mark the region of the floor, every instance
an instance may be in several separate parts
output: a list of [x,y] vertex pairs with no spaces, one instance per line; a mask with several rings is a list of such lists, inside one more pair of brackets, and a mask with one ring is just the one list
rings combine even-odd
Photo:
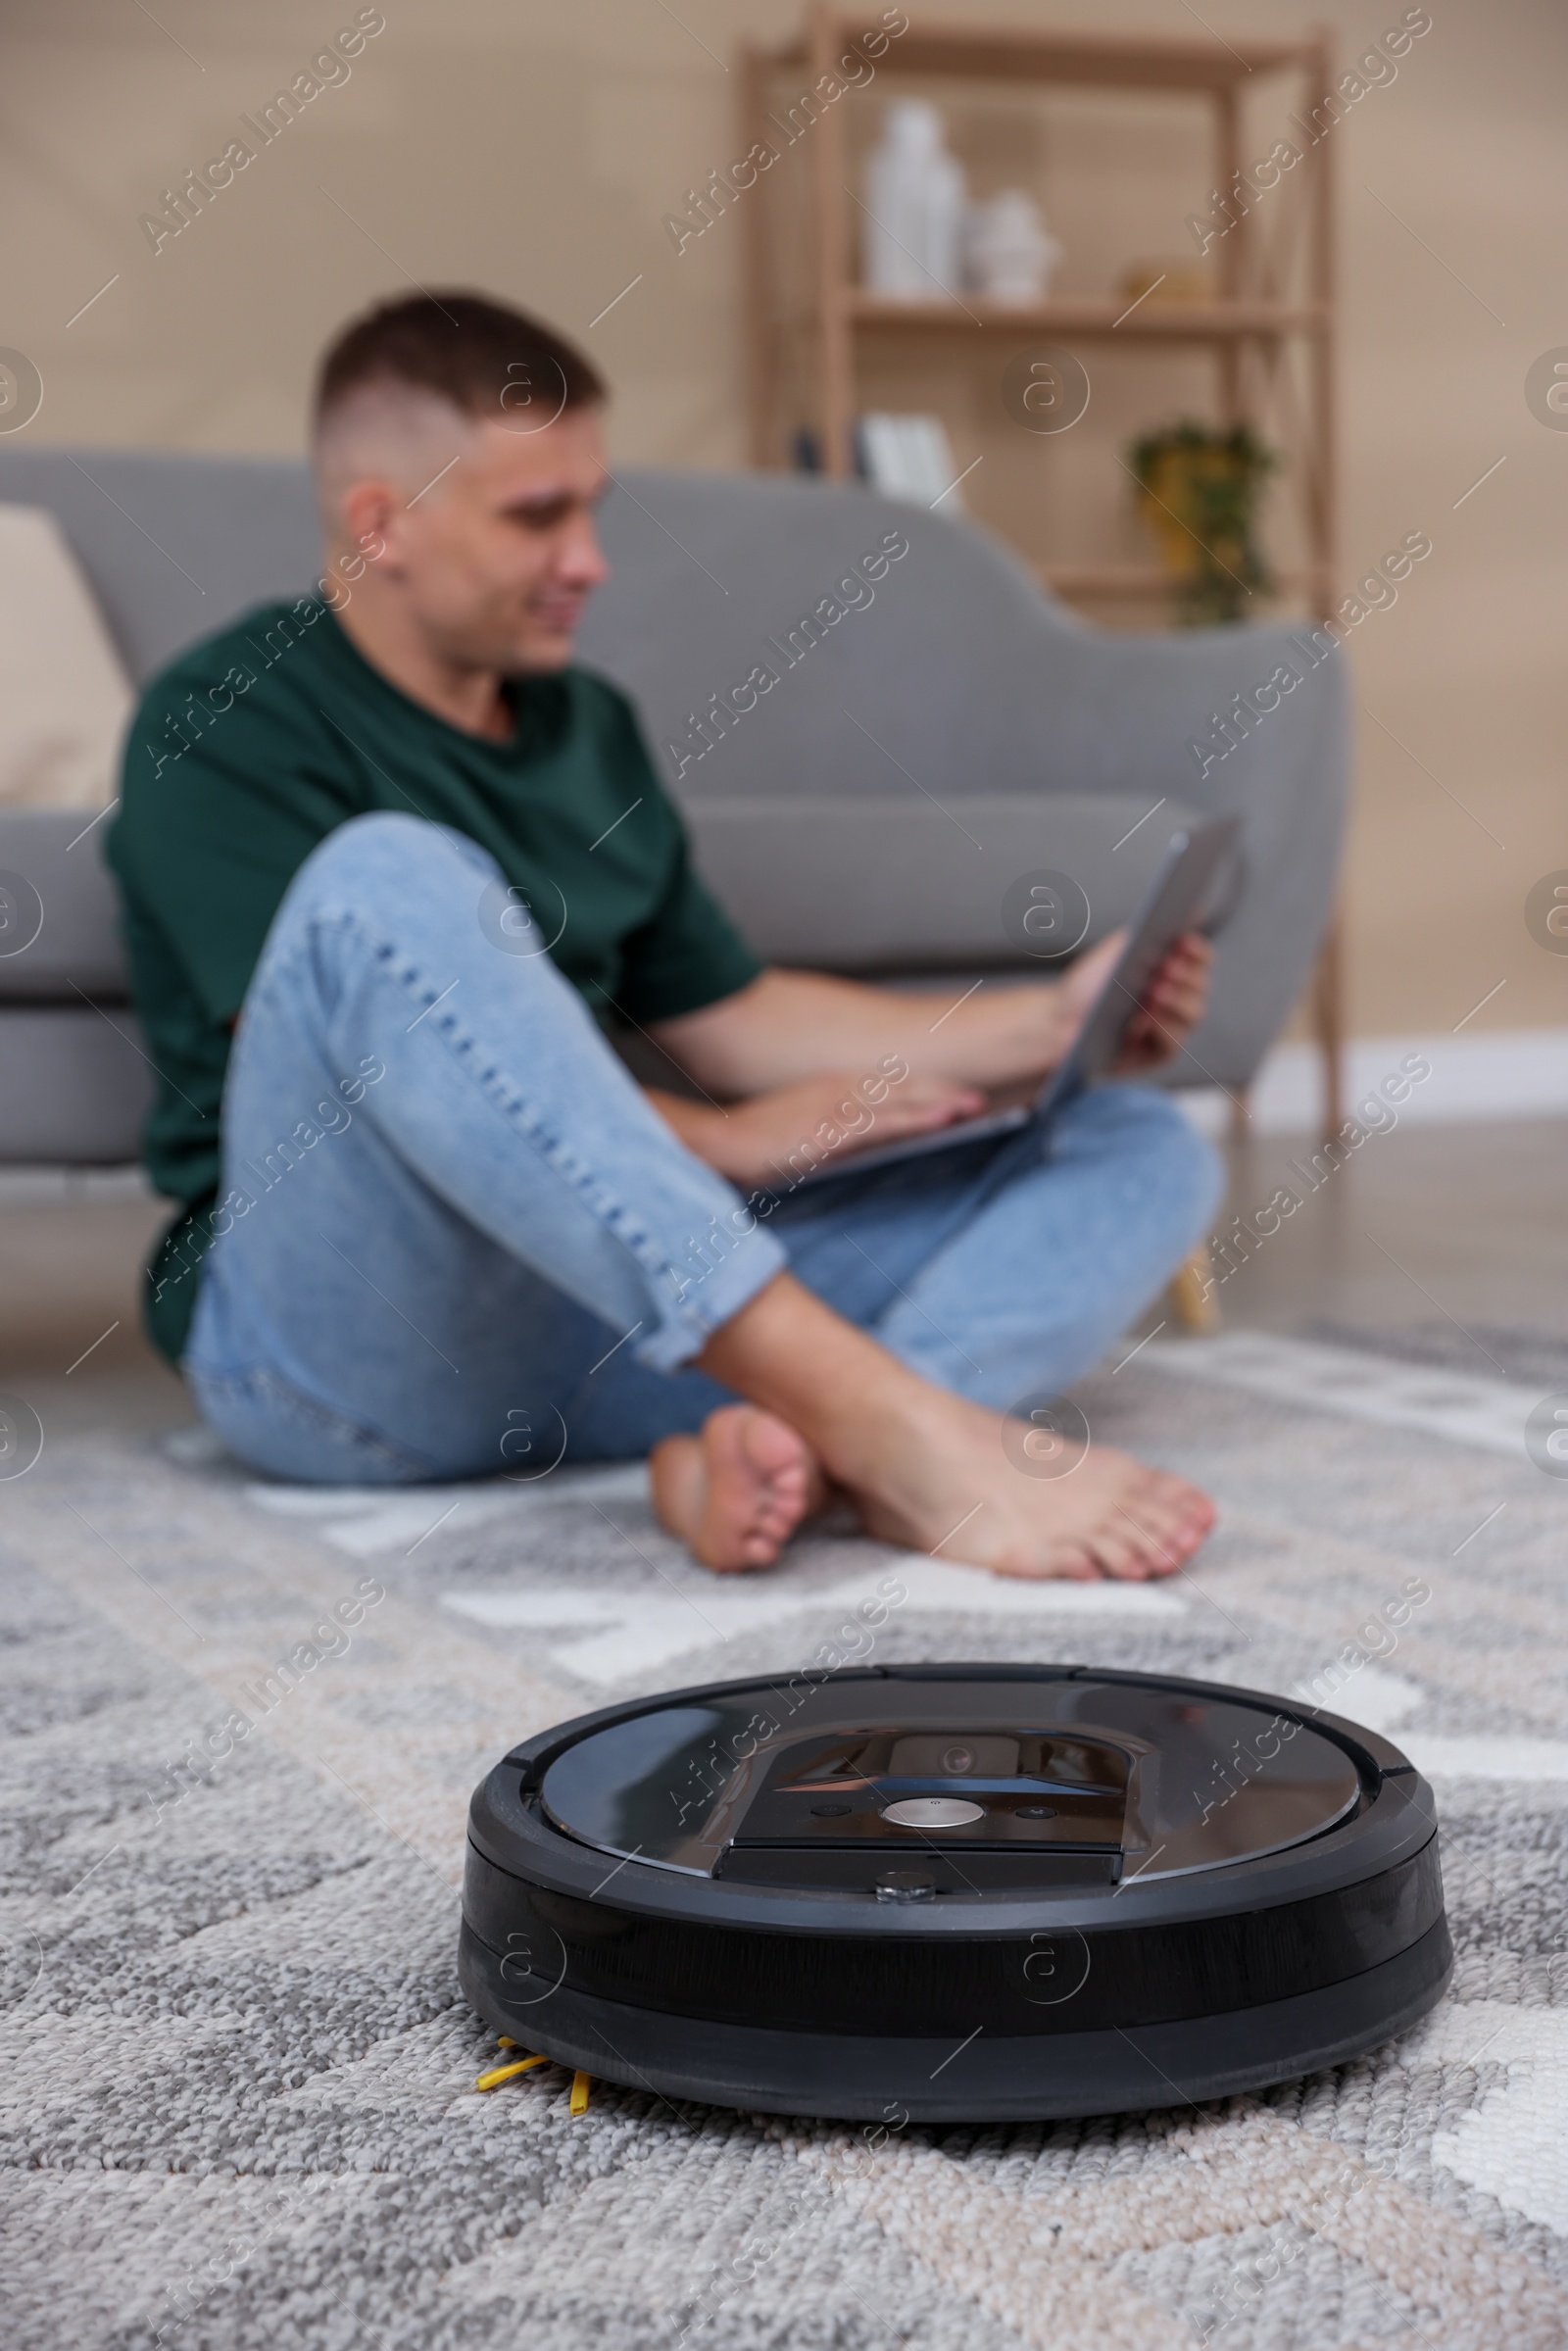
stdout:
[[[930,2351],[1155,2351],[1218,2341],[1225,2351],[1560,2351],[1568,2344],[1568,2006],[1563,1987],[1568,1674],[1560,1594],[1568,1492],[1522,1455],[1521,1392],[1568,1386],[1557,1230],[1561,1127],[1396,1131],[1314,1186],[1290,1142],[1261,1137],[1236,1155],[1234,1212],[1248,1221],[1215,1347],[1157,1334],[1082,1387],[1097,1434],[1182,1468],[1220,1499],[1222,1520],[1198,1572],[1159,1586],[1009,1583],[819,1528],[774,1577],[707,1579],[658,1528],[629,1467],[381,1497],[257,1484],[192,1438],[145,1442],[189,1417],[181,1389],[136,1335],[135,1263],[160,1211],[125,1179],[0,1184],[0,1387],[41,1416],[45,1453],[0,1508],[0,1794],[18,1859],[0,1882],[0,2221],[18,2251],[6,2341],[55,2351],[64,2308],[81,2351],[176,2336],[180,2351],[643,2351],[651,2343]],[[1330,1701],[1399,1741],[1441,1806],[1444,1887],[1458,1960],[1449,1996],[1415,2033],[1300,2081],[1223,2102],[1162,2071],[1147,2114],[1004,2127],[852,2131],[670,2101],[607,2045],[583,2112],[569,2102],[580,2052],[529,2005],[529,2044],[556,2060],[485,2095],[494,2038],[459,1993],[453,1963],[468,1791],[519,1737],[645,1689],[821,1665],[853,1599],[889,1572],[902,1598],[876,1634],[879,1661],[1067,1655]],[[1289,1189],[1301,1203],[1268,1238],[1267,1202]]]
[[1568,1120],[1406,1128],[1367,1140],[1350,1160],[1312,1189],[1311,1151],[1303,1143],[1281,1137],[1257,1137],[1233,1154],[1231,1212],[1254,1222],[1281,1187],[1303,1201],[1217,1291],[1226,1324],[1311,1336],[1402,1333],[1416,1346],[1446,1353],[1456,1370],[1533,1379],[1538,1355],[1559,1356],[1568,1342],[1568,1246],[1562,1210]]
[[[1371,1138],[1333,1175],[1314,1174],[1306,1138],[1255,1137],[1232,1150],[1232,1192],[1225,1229],[1245,1220],[1231,1270],[1216,1291],[1225,1325],[1349,1341],[1395,1331],[1457,1370],[1533,1379],[1568,1347],[1567,1250],[1562,1212],[1568,1121],[1406,1128]],[[165,1212],[129,1173],[86,1176],[0,1175],[0,1382],[64,1431],[104,1419],[122,1430],[167,1424],[188,1414],[182,1389],[142,1341],[137,1322],[137,1265]],[[1269,1237],[1258,1237],[1259,1214],[1282,1189],[1302,1203]]]

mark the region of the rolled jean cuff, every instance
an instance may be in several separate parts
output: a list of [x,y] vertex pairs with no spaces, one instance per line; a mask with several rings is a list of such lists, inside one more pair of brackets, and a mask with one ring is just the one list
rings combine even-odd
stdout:
[[677,1293],[671,1309],[630,1351],[647,1367],[662,1372],[678,1371],[700,1353],[710,1338],[788,1265],[788,1255],[780,1243],[754,1223],[747,1233],[722,1233],[712,1229],[703,1242],[693,1236],[681,1263],[664,1269]]

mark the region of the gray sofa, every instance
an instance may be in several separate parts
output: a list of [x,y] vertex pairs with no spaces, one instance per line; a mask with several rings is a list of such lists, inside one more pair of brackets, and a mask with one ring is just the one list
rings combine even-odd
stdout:
[[[1308,669],[1282,626],[1142,637],[1095,632],[1044,594],[1005,550],[973,528],[845,486],[774,477],[626,471],[606,501],[602,526],[614,576],[590,611],[581,656],[629,689],[693,830],[700,861],[760,950],[775,961],[896,978],[947,974],[956,989],[992,970],[1040,970],[1008,941],[1001,904],[1019,874],[1063,869],[1087,892],[1094,938],[1126,916],[1176,823],[1198,810],[1242,812],[1244,862],[1220,930],[1212,1008],[1170,1082],[1244,1087],[1287,1016],[1308,971],[1331,906],[1345,814],[1348,731],[1344,662],[1335,653]],[[130,1008],[101,845],[110,818],[0,810],[0,1163],[111,1164],[131,1158],[154,1078]],[[48,507],[60,517],[135,679],[256,601],[308,591],[316,572],[317,526],[302,465],[156,453],[0,449],[0,501]],[[1227,748],[1213,720],[1238,695],[1250,699],[1285,660],[1303,681]]]

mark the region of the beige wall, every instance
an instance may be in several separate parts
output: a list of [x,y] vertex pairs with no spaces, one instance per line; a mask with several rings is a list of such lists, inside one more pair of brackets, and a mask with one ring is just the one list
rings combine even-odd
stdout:
[[[32,358],[46,385],[32,439],[269,451],[297,449],[314,353],[347,312],[411,281],[474,283],[536,307],[586,341],[618,385],[612,436],[620,458],[704,467],[743,463],[738,296],[741,245],[731,220],[678,257],[660,223],[695,179],[733,153],[731,58],[740,37],[778,38],[798,22],[794,0],[384,0],[385,23],[343,86],[324,91],[206,215],[155,256],[136,223],[187,166],[203,163],[356,12],[351,0],[157,0],[156,19],[119,0],[11,0],[0,35],[0,207],[7,224],[5,341]],[[1568,1024],[1568,964],[1530,943],[1521,910],[1532,881],[1568,860],[1564,795],[1563,532],[1568,438],[1536,422],[1522,396],[1528,363],[1568,336],[1564,269],[1568,22],[1558,0],[1429,0],[1434,27],[1342,127],[1345,486],[1340,529],[1347,580],[1413,527],[1435,544],[1395,606],[1355,630],[1350,655],[1362,700],[1357,810],[1348,879],[1353,1027],[1447,1029],[1504,981],[1468,1029]],[[1102,292],[1117,256],[1180,252],[1195,192],[1167,128],[1095,142],[1077,171],[1071,126],[1040,132],[1018,104],[961,122],[979,179],[1035,169],[1069,256],[1063,286]],[[942,18],[1199,32],[1180,0],[942,0]],[[1326,15],[1342,49],[1362,46],[1401,16],[1403,0],[1344,0],[1325,12],[1288,0],[1204,0],[1216,33],[1299,31]],[[1085,442],[1062,494],[1125,536],[1105,444]],[[1002,465],[974,477],[974,511],[1014,494]],[[1189,378],[1174,376],[1134,420],[1154,422],[1181,405]],[[862,135],[880,104],[876,92],[849,99]],[[642,280],[596,327],[588,323],[640,271]],[[1498,457],[1506,461],[1473,497],[1454,503]]]

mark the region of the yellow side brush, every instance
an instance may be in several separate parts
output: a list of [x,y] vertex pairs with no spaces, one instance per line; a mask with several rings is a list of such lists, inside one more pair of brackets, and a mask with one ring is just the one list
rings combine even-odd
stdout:
[[569,2101],[569,2112],[572,2117],[578,2117],[586,2111],[589,2101],[591,2079],[586,2073],[579,2071],[574,2074]]
[[515,2062],[509,2063],[480,2075],[474,2084],[476,2090],[484,2091],[492,2090],[503,2083],[535,2068],[546,2065],[550,2060],[541,2055],[528,2055]]

